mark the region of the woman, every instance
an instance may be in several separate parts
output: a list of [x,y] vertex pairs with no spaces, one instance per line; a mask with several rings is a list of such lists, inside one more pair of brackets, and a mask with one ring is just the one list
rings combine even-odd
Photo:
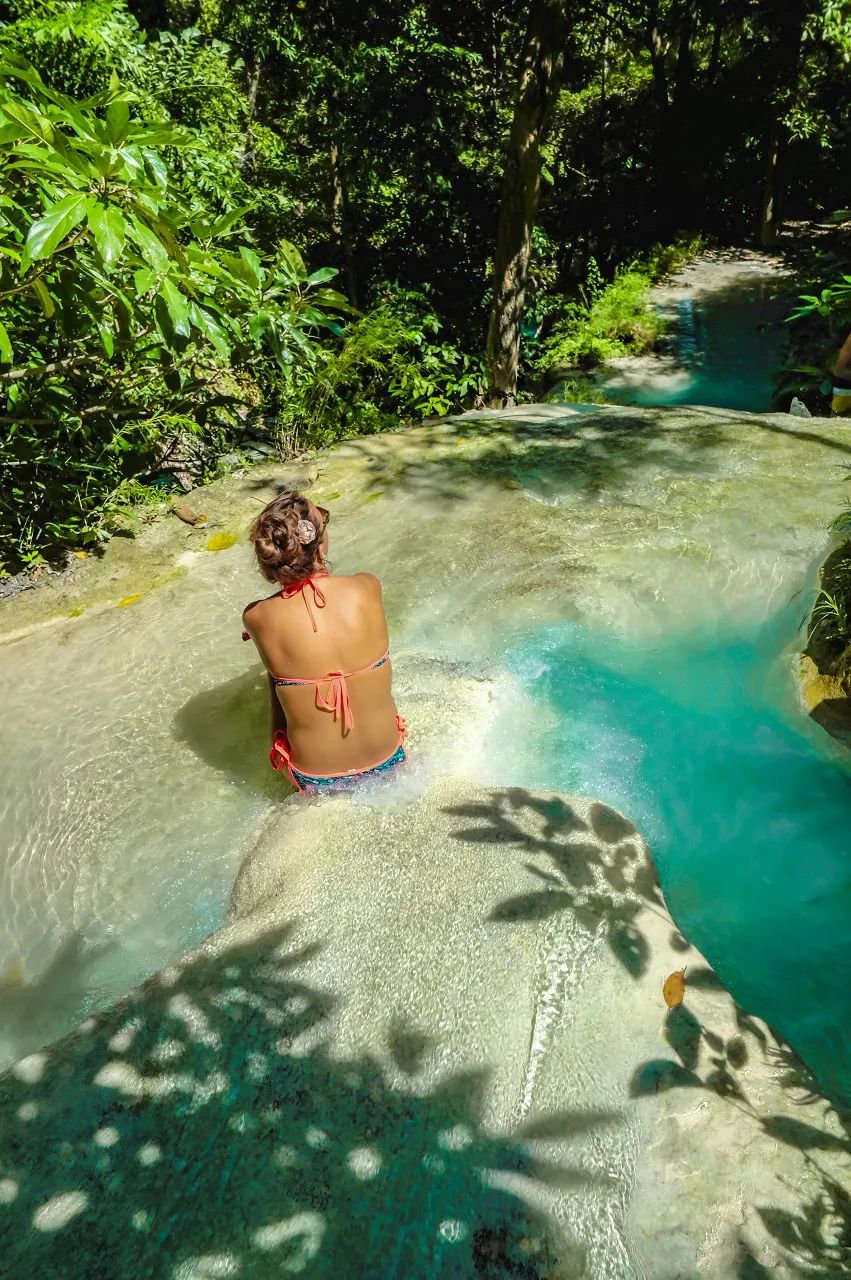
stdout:
[[834,416],[851,415],[851,334],[849,334],[839,352],[833,367],[833,380],[831,409]]
[[253,525],[251,536],[260,571],[280,588],[278,592],[245,608],[243,638],[253,640],[268,671],[272,696],[274,740],[270,758],[276,771],[286,768],[297,789],[313,794],[342,789],[405,762],[405,726],[392,699],[388,636],[380,584],[371,574],[332,575],[326,565],[329,513],[296,492],[284,492],[264,509]]

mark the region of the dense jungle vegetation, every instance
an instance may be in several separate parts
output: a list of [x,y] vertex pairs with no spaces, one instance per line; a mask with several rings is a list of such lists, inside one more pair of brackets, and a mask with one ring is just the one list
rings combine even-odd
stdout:
[[[482,402],[501,406],[538,387],[549,364],[588,364],[620,351],[650,346],[657,336],[644,308],[645,290],[700,238],[774,246],[784,219],[843,222],[851,163],[851,0],[435,0],[342,2],[338,0],[12,0],[0,5],[0,381],[5,399],[0,434],[0,571],[8,574],[107,537],[124,509],[273,448],[283,454]],[[835,248],[809,258],[808,378],[817,380],[838,334],[851,320],[851,290]]]

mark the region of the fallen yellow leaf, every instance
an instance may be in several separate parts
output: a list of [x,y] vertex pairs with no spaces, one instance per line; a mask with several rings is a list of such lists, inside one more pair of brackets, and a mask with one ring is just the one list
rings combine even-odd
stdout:
[[119,600],[116,607],[121,608],[127,607],[134,604],[142,598],[143,592],[126,596]]
[[77,558],[81,558],[79,559],[87,558],[88,552],[81,550],[77,550],[72,553]]
[[234,532],[224,532],[213,535],[207,542],[205,548],[209,551],[219,551],[227,549],[233,546],[238,540],[238,534]]
[[675,1008],[683,1003],[685,995],[685,969],[670,974],[665,981],[662,990],[665,1001],[669,1009]]

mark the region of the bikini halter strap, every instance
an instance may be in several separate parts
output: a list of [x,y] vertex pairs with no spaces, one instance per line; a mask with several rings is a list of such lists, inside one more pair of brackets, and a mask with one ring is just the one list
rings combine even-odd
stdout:
[[[316,620],[311,603],[307,593],[307,587],[311,590],[313,597],[313,604],[319,609],[326,607],[326,598],[322,590],[317,584],[314,574],[281,588],[280,595],[282,599],[289,599],[301,593],[314,633],[318,630]],[[327,573],[315,576],[328,576]]]

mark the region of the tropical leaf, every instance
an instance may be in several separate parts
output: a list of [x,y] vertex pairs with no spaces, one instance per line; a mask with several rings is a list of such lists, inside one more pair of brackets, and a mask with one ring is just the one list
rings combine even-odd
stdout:
[[49,256],[61,242],[78,224],[86,214],[87,198],[83,193],[75,192],[64,197],[44,215],[33,223],[27,236],[26,245],[26,252],[29,263]]
[[126,99],[120,99],[113,101],[106,109],[106,128],[109,141],[115,146],[119,146],[126,139],[130,116],[130,108]]
[[108,270],[118,262],[124,246],[126,229],[124,218],[119,208],[112,204],[105,204],[99,201],[92,201],[88,208],[88,226],[91,231],[104,266]]

